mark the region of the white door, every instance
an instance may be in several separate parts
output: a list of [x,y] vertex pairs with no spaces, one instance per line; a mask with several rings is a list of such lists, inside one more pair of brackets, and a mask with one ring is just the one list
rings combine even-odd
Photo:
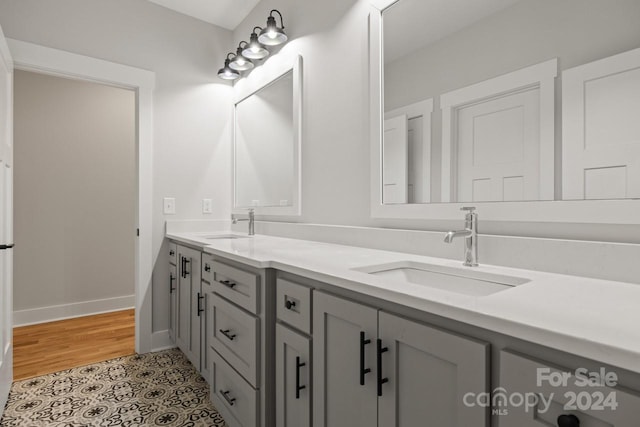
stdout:
[[406,114],[385,120],[383,147],[383,203],[388,204],[402,204],[407,203],[408,199],[408,127]]
[[640,198],[640,48],[567,70],[562,74],[563,86],[563,199],[607,199]]
[[540,196],[539,186],[540,132],[540,88],[528,90],[482,101],[459,109],[457,116],[457,182],[457,202],[538,200]]
[[[13,138],[13,63],[3,34],[0,27],[0,244],[6,245],[13,242]],[[12,250],[0,250],[0,411],[1,418],[11,385],[13,377],[12,349],[12,329],[13,325],[12,314],[13,309]]]

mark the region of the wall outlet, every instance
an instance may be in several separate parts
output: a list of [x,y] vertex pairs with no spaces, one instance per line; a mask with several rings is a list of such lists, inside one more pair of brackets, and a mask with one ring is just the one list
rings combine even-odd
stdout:
[[176,203],[175,198],[168,198],[166,196],[163,200],[163,213],[166,215],[172,215],[176,213]]
[[212,212],[212,199],[203,199],[202,202],[202,213],[205,214],[211,214]]

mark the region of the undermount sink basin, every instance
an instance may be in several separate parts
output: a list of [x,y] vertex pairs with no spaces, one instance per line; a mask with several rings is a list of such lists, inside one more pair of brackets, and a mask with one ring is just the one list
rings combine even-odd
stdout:
[[396,281],[406,282],[457,293],[474,296],[486,296],[524,284],[531,280],[523,278],[490,273],[474,270],[473,268],[465,267],[456,268],[409,261],[398,262],[355,268],[353,270],[370,274]]
[[245,235],[225,234],[218,234],[220,235],[215,235],[203,236],[204,239],[209,240],[230,239],[240,239],[249,238],[252,236]]

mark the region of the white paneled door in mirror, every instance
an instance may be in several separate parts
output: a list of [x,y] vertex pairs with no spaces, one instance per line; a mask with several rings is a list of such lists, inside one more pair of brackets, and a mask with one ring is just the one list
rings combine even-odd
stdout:
[[564,200],[577,199],[599,199],[640,198],[640,48],[567,70],[563,74],[563,196]]
[[4,36],[0,27],[0,249],[0,302],[0,418],[1,418],[11,385],[13,377],[12,347],[13,311],[12,249],[13,225],[13,130],[13,62]]

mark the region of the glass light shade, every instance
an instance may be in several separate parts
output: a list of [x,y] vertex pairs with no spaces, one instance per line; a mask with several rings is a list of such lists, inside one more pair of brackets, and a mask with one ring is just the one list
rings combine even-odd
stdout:
[[233,59],[229,64],[229,67],[234,70],[241,71],[251,70],[254,66],[253,62],[249,59],[244,57],[242,53],[242,48],[238,47],[236,55]]
[[240,77],[240,75],[238,71],[234,70],[229,67],[229,61],[230,63],[229,59],[225,60],[225,66],[221,69],[218,72],[218,77],[225,80],[234,80]]
[[289,39],[285,33],[283,28],[278,28],[274,18],[270,16],[267,21],[267,26],[260,33],[258,40],[260,43],[266,46],[276,46],[284,43]]
[[246,58],[253,59],[263,59],[269,55],[269,51],[262,46],[258,40],[258,36],[256,33],[252,33],[250,37],[250,41],[249,43],[242,52],[242,56]]

